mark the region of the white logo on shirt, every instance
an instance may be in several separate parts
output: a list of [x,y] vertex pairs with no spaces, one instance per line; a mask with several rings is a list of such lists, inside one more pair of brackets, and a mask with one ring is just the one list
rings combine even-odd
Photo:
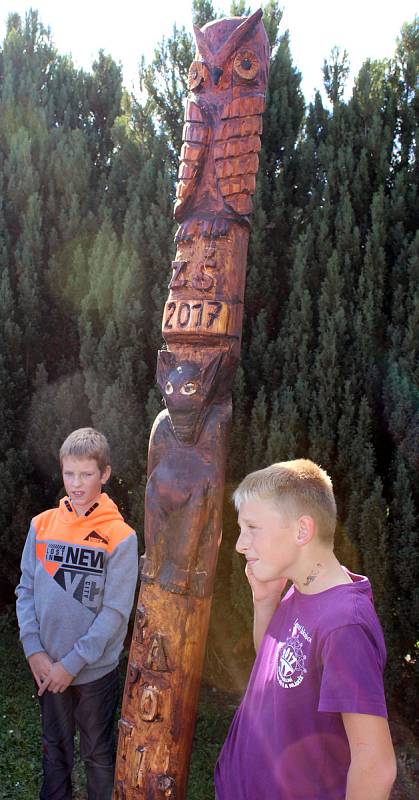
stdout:
[[[296,624],[298,620],[294,624],[291,636],[288,637],[285,643],[279,642],[276,673],[279,684],[284,688],[293,688],[301,684],[307,671],[305,667],[306,656],[303,651],[304,645],[311,640],[305,629],[301,630],[302,626]],[[299,637],[303,633],[303,640]]]

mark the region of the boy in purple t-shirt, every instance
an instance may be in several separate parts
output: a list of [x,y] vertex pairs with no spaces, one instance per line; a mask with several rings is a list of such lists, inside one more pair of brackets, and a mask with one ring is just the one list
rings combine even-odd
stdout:
[[[235,548],[247,558],[246,573],[253,593],[254,611],[254,639],[257,656],[245,695],[232,723],[216,767],[215,780],[217,800],[387,800],[396,775],[395,758],[388,725],[382,677],[386,654],[382,631],[373,606],[371,588],[367,578],[349,572],[339,564],[332,550],[336,521],[336,506],[330,478],[320,467],[308,460],[301,459],[276,464],[248,475],[232,495],[238,511],[240,534]],[[280,600],[288,579],[293,585]]]

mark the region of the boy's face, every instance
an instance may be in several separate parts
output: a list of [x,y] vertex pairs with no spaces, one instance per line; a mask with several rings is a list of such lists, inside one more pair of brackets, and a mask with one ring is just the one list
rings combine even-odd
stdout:
[[284,504],[277,504],[272,501],[264,499],[254,499],[241,503],[238,516],[238,523],[241,531],[236,544],[236,550],[244,555],[251,565],[254,577],[263,582],[284,578],[293,578],[293,569],[301,549],[297,546],[297,538],[299,527],[298,520]]
[[99,468],[97,462],[94,458],[69,456],[64,456],[62,462],[62,473],[65,490],[79,514],[86,513],[98,498],[101,492],[102,485],[109,479],[111,472],[110,466],[107,466],[102,474]]

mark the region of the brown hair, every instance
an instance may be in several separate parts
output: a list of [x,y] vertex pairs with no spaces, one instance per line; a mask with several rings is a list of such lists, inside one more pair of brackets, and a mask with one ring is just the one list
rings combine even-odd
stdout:
[[275,502],[282,501],[288,501],[292,508],[297,514],[306,513],[313,517],[317,523],[319,537],[325,542],[333,542],[337,516],[335,499],[331,480],[327,473],[319,466],[310,460],[306,459],[297,459],[291,461],[275,463],[268,467],[251,473],[245,477],[234,492],[232,498],[237,510],[243,502],[258,498],[271,500]]
[[63,458],[67,456],[80,457],[85,457],[95,459],[98,465],[100,472],[103,473],[106,467],[110,465],[110,449],[106,438],[103,434],[91,427],[76,429],[64,441],[60,449],[59,455],[61,468],[63,462]]

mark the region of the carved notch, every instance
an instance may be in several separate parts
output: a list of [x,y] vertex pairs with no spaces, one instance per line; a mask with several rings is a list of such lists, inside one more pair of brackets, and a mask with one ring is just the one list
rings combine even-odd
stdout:
[[146,611],[144,605],[140,604],[136,611],[136,623],[135,640],[138,644],[142,644],[144,640],[144,630],[147,624]]
[[120,752],[123,759],[127,760],[128,745],[134,729],[134,725],[121,718],[118,722],[119,736],[119,740]]
[[157,778],[157,787],[160,791],[164,793],[164,797],[169,798],[171,800],[175,800],[176,796],[176,785],[175,780],[173,777],[166,774],[160,774]]
[[116,782],[115,787],[116,800],[126,800],[125,784],[124,781],[118,781]]
[[146,753],[145,747],[141,746],[138,746],[135,751],[134,757],[133,772],[133,778],[132,782],[134,787],[141,788],[144,784],[145,753]]
[[147,722],[152,722],[158,717],[159,694],[158,690],[152,686],[144,686],[140,700],[140,707],[139,712],[142,719]]
[[164,643],[164,637],[158,633],[153,636],[147,657],[146,666],[153,671],[165,672],[169,670]]

